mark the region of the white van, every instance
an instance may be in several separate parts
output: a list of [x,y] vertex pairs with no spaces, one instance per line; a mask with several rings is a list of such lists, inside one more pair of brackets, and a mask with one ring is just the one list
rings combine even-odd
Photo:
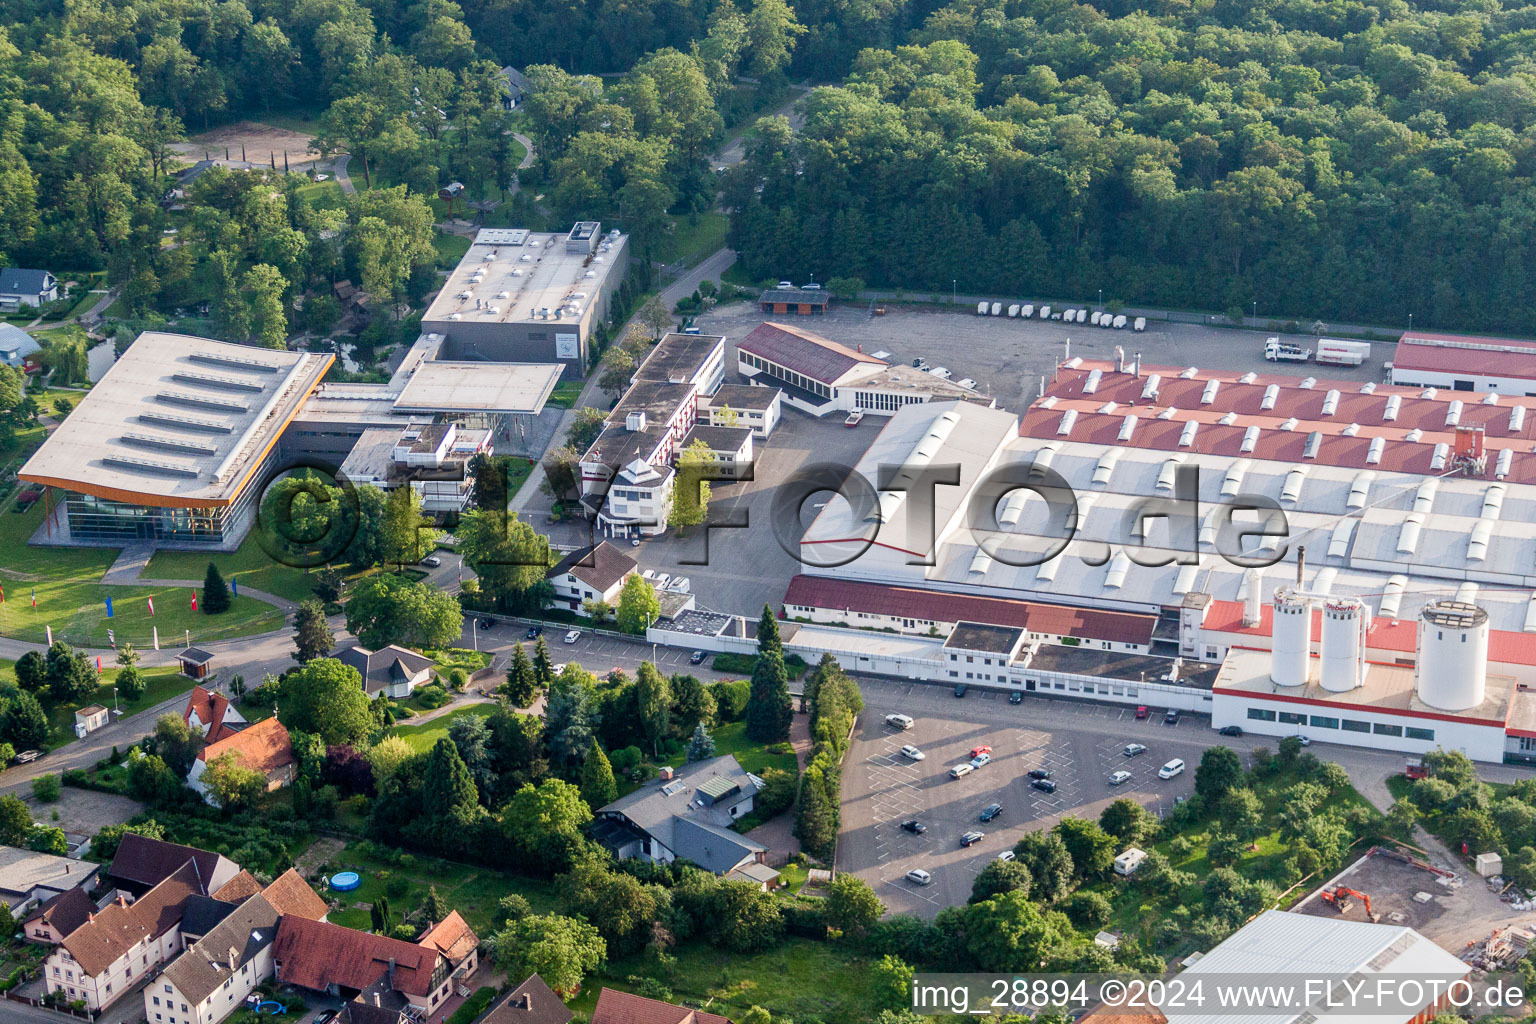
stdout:
[[952,767],[949,772],[951,778],[958,779],[970,774],[976,770],[976,765],[973,763],[963,763]]
[[918,885],[925,886],[931,883],[932,877],[928,871],[921,869],[912,869],[906,873],[906,878],[910,881]]
[[1164,764],[1158,772],[1159,778],[1164,779],[1170,779],[1182,773],[1185,769],[1185,764],[1183,760],[1176,758]]
[[915,723],[913,718],[904,714],[894,713],[885,716],[884,721],[886,725],[899,729],[906,730],[912,728]]

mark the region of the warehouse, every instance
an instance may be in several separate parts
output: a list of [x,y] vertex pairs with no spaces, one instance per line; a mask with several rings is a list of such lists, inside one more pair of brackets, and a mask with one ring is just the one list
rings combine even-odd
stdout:
[[782,281],[778,287],[765,290],[757,301],[762,312],[772,314],[820,315],[825,314],[829,301],[829,294],[818,285],[808,285],[801,287],[794,287]]
[[1473,391],[1524,397],[1536,396],[1536,342],[1508,339],[1407,332],[1399,340],[1390,370],[1390,380],[1395,385],[1442,388],[1463,392]]
[[[1135,368],[1073,360],[1061,366],[1046,394],[1020,417],[964,402],[906,408],[891,418],[839,495],[827,502],[800,542],[804,579],[790,585],[786,615],[919,633],[945,628],[934,615],[890,616],[902,591],[1045,603],[1155,618],[1149,654],[1180,659],[1180,680],[1196,665],[1221,666],[1208,705],[1218,725],[1415,752],[1444,744],[1483,759],[1531,757],[1536,723],[1523,689],[1536,686],[1536,463],[1525,405],[1495,396],[1273,376],[1203,373],[1196,368]],[[1414,667],[1424,661],[1422,617],[1448,600],[1472,607],[1484,622],[1487,652],[1477,700],[1447,700]],[[1334,653],[1353,664],[1355,684],[1335,693],[1316,680],[1278,685],[1270,676],[1278,589],[1290,588],[1286,613],[1309,619],[1307,658],[1327,662],[1325,638],[1359,625],[1358,656]],[[881,465],[905,467],[882,493],[876,491]],[[855,585],[887,591],[883,600],[841,594]]]
[[331,354],[273,351],[182,335],[150,332],[140,335],[21,469],[20,479],[63,491],[63,500],[52,508],[38,542],[112,546],[149,541],[160,546],[234,550],[250,527],[265,474],[275,460],[277,441],[333,362]]
[[566,233],[535,232],[520,228],[487,228],[479,231],[469,249],[423,316],[422,330],[446,338],[443,357],[452,360],[561,364],[566,380],[585,375],[592,332],[607,320],[613,296],[623,281],[628,263],[628,236],[616,230],[603,234],[599,222],[579,222]]

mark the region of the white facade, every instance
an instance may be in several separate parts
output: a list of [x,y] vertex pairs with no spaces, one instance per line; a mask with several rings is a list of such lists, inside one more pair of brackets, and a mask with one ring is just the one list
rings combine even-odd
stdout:
[[657,467],[636,459],[617,473],[607,493],[607,502],[598,514],[599,525],[607,536],[654,536],[665,532],[670,514],[675,473],[670,467]]
[[1340,706],[1217,692],[1210,706],[1213,729],[1236,725],[1251,734],[1276,737],[1302,736],[1313,741],[1419,754],[1439,748],[1460,751],[1475,761],[1500,763],[1506,750],[1506,735],[1503,722],[1476,722],[1451,716],[1435,717],[1374,712],[1358,706]]
[[175,957],[184,947],[179,927],[173,927],[161,937],[143,937],[105,969],[94,975],[89,975],[62,945],[55,947],[44,963],[47,992],[60,992],[68,1002],[83,1000],[87,1008],[94,1011],[110,1005],[138,984],[157,967]]
[[[706,409],[701,409],[701,416],[707,410],[707,422],[713,426],[739,426],[749,428],[756,438],[767,439],[782,417],[783,392],[776,389],[762,388],[762,393],[777,392],[764,408],[745,408],[722,401],[718,395],[712,396]],[[727,414],[726,407],[730,410]]]
[[163,975],[143,990],[145,1019],[149,1024],[216,1024],[244,1005],[246,997],[262,982],[272,977],[274,969],[270,942],[220,986],[196,1005],[190,1005],[184,995]]

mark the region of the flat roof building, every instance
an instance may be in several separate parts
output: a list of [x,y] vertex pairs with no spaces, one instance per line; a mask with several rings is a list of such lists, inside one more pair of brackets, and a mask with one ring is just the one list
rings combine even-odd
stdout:
[[1536,396],[1536,341],[1415,332],[1407,332],[1400,338],[1391,365],[1391,382],[1396,385],[1441,387],[1459,391],[1493,392],[1501,395]]
[[49,542],[119,546],[128,541],[151,541],[163,546],[232,550],[252,523],[255,500],[279,438],[335,359],[331,354],[276,351],[163,332],[146,332],[138,338],[21,469],[21,479],[63,490],[66,498],[51,513],[45,530]]
[[627,271],[629,237],[615,229],[604,234],[598,222],[579,222],[566,233],[533,232],[522,228],[483,228],[423,316],[422,330],[445,336],[444,359],[559,363],[567,379],[583,376],[588,363],[590,338],[594,329],[608,318],[611,302]]

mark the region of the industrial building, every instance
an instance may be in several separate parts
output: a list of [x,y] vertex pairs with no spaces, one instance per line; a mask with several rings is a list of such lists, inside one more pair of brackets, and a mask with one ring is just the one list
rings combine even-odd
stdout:
[[603,234],[599,222],[578,222],[566,233],[535,232],[520,228],[482,228],[472,244],[422,318],[422,330],[445,337],[444,357],[453,360],[560,364],[567,379],[582,377],[588,364],[590,337],[597,326],[607,320],[612,299],[627,272],[629,237],[615,229]]
[[408,485],[422,494],[428,512],[449,513],[463,510],[473,486],[467,463],[476,453],[493,453],[495,441],[510,439],[523,418],[540,412],[562,374],[559,364],[440,361],[443,335],[422,335],[388,384],[321,384],[335,357],[327,353],[277,351],[177,334],[146,332],[133,343],[23,467],[20,478],[46,487],[50,514],[34,543],[111,546],[144,541],[160,547],[233,551],[253,524],[261,491],[273,476],[296,464],[321,466],[345,479],[389,489]]
[[875,415],[889,415],[909,405],[957,398],[989,406],[991,402],[974,391],[914,367],[895,365],[790,324],[762,323],[736,343],[738,371],[746,382],[783,389],[783,402],[817,417],[858,409]]
[[[1078,666],[1045,688],[1041,656],[1063,646],[1109,652],[1096,670],[1119,691],[1108,698],[1145,703],[1148,687],[1172,684],[1182,696],[1167,703],[1211,713],[1213,725],[1413,752],[1444,746],[1485,761],[1536,755],[1536,611],[1536,459],[1525,405],[1493,395],[1071,360],[1022,416],[959,401],[909,407],[892,416],[839,496],[828,502],[801,540],[802,573],[785,596],[785,615],[807,621],[946,637],[957,619],[1020,627],[1020,603],[1149,616],[1154,623],[1146,648],[1088,619],[1052,636],[1034,627],[991,684],[1107,696]],[[961,611],[941,610],[952,595],[974,600]],[[904,467],[879,491],[881,465]]]
[[1390,380],[1394,385],[1443,388],[1459,391],[1489,392],[1500,395],[1529,397],[1536,396],[1536,342],[1510,339],[1409,332],[1401,336],[1390,366]]

